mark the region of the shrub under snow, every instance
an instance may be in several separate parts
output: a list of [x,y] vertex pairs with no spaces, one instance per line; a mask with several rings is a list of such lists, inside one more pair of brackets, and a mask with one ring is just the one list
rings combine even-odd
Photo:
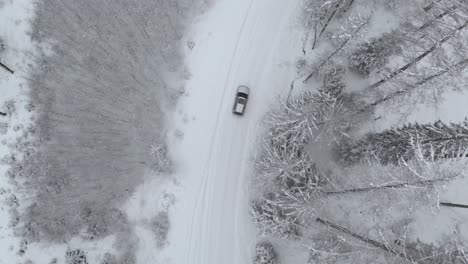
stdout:
[[4,41],[1,37],[0,40],[0,53],[1,53],[5,50],[5,46]]
[[169,219],[167,212],[163,211],[157,214],[151,221],[150,225],[153,232],[155,234],[158,247],[162,247],[166,244],[167,240],[167,236],[170,228],[170,224]]
[[163,144],[153,144],[150,148],[150,153],[152,158],[152,162],[151,167],[156,173],[170,173],[172,170],[172,163],[170,159],[169,159],[167,146]]
[[104,256],[104,257],[100,263],[101,264],[114,264],[118,263],[117,260],[117,259],[114,255],[109,253],[105,253]]
[[271,235],[283,238],[291,238],[298,237],[300,234],[299,226],[296,214],[292,213],[292,208],[284,208],[288,206],[284,203],[287,203],[285,197],[275,193],[269,193],[259,200],[252,202],[251,211],[256,225],[262,235]]
[[85,253],[83,250],[79,249],[71,250],[73,249],[68,249],[66,253],[66,264],[88,264],[87,258]]
[[5,102],[3,107],[7,115],[10,116],[16,113],[16,104],[14,100],[9,100]]
[[8,123],[4,122],[1,122],[0,125],[0,135],[6,135],[8,131],[9,126]]
[[273,247],[271,243],[267,242],[258,242],[256,246],[256,256],[254,262],[254,264],[279,264],[279,262],[277,259],[277,257]]

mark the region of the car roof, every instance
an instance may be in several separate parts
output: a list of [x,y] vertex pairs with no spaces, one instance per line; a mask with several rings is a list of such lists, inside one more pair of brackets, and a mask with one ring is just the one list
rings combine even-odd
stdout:
[[248,95],[250,93],[250,89],[246,86],[241,85],[242,86],[239,86],[237,90],[238,94],[240,92]]
[[235,112],[240,113],[242,113],[244,109],[245,105],[243,104],[236,104],[235,111]]

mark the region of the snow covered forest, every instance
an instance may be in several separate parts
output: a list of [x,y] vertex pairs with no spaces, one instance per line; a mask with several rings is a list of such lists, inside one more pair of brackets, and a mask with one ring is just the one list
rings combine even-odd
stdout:
[[[468,263],[468,215],[466,166],[468,159],[468,1],[462,0],[28,0],[0,1],[0,175],[0,222],[0,263],[101,264],[188,264],[390,263],[413,264]],[[240,84],[252,89],[244,117],[232,115],[232,101]]]
[[[275,246],[277,258],[254,263],[277,263],[287,251],[284,240],[295,245],[299,252],[307,252],[308,263],[467,263],[468,238],[457,225],[447,227],[450,231],[439,235],[435,241],[421,240],[415,231],[419,225],[418,216],[422,209],[431,212],[426,223],[441,211],[440,202],[448,184],[464,178],[468,151],[468,119],[453,122],[442,119],[429,122],[407,121],[419,107],[437,107],[454,92],[466,97],[468,54],[468,2],[456,0],[419,0],[413,1],[321,0],[305,2],[300,20],[304,30],[302,53],[296,64],[297,78],[291,83],[290,94],[269,112],[265,119],[266,130],[261,140],[261,149],[256,159],[251,211],[259,231],[267,244]],[[257,255],[267,255],[264,250]]]
[[[33,121],[27,126],[9,127],[7,123],[0,123],[0,132],[4,134],[13,128],[19,133],[15,143],[8,143],[12,153],[1,160],[10,167],[6,173],[16,193],[9,198],[11,218],[10,226],[23,241],[22,256],[31,242],[60,243],[77,236],[89,241],[98,241],[117,234],[116,254],[107,256],[102,263],[134,263],[136,242],[126,215],[120,208],[146,176],[161,177],[173,169],[165,146],[166,112],[172,109],[186,78],[187,73],[184,67],[182,49],[186,44],[183,39],[189,20],[208,7],[208,1],[97,1],[54,0],[34,2],[35,14],[29,34],[38,51],[25,54],[32,63],[21,71],[26,72],[29,89],[28,103],[8,101],[2,111],[5,116],[17,115],[17,107],[24,107]],[[163,245],[169,224],[163,213],[159,213],[151,223],[154,232]],[[67,256],[67,263],[87,263],[84,250],[71,249]],[[13,49],[0,41],[0,51]]]

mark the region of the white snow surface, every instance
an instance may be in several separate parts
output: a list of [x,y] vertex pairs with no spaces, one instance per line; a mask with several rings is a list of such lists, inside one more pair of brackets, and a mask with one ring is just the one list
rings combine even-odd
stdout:
[[[30,24],[27,22],[32,18],[32,0],[16,0],[14,1],[7,1],[0,3],[0,36],[3,40],[5,45],[5,51],[0,54],[0,60],[14,70],[16,74],[11,74],[2,68],[0,68],[0,107],[0,111],[4,111],[3,106],[6,101],[15,100],[16,113],[9,117],[0,116],[0,122],[8,123],[9,127],[5,135],[0,134],[0,159],[9,154],[11,150],[7,145],[16,143],[16,138],[23,132],[14,130],[14,126],[23,125],[25,128],[30,122],[30,116],[24,107],[27,102],[26,93],[26,79],[24,78],[28,68],[27,64],[30,62],[26,55],[27,52],[31,52],[33,48],[27,33],[30,29]],[[2,163],[0,165],[0,264],[14,263],[19,258],[16,254],[19,248],[19,239],[15,237],[9,225],[10,215],[8,210],[7,199],[13,192],[13,188],[9,182],[5,174],[9,166]]]
[[[257,236],[249,212],[249,183],[261,120],[271,104],[281,95],[287,93],[290,83],[295,78],[294,64],[300,53],[301,42],[299,30],[295,30],[295,20],[301,0],[220,0],[195,24],[188,40],[196,43],[192,50],[187,47],[187,62],[192,78],[187,82],[186,95],[179,103],[173,129],[185,133],[182,140],[179,133],[170,140],[171,152],[177,162],[180,185],[176,192],[176,204],[170,209],[171,227],[168,246],[161,252],[164,263],[181,264],[226,264],[251,263]],[[232,114],[235,93],[239,84],[250,87],[251,92],[244,117],[239,117]]]
[[[0,116],[0,122],[8,122],[9,128],[5,135],[0,134],[0,159],[12,153],[12,149],[8,145],[14,144],[24,129],[16,131],[12,128],[21,124],[24,128],[31,124],[32,114],[25,110],[25,106],[29,101],[27,97],[28,89],[27,77],[31,70],[32,58],[37,51],[32,42],[29,34],[31,30],[31,22],[34,17],[34,0],[28,0],[0,1],[0,36],[5,42],[5,51],[0,54],[0,60],[16,72],[11,74],[0,67],[0,107],[3,107],[4,101],[15,100],[16,112],[10,117]],[[10,224],[10,215],[8,203],[8,197],[14,194],[19,198],[19,202],[22,206],[31,200],[22,193],[15,193],[16,189],[10,182],[5,174],[9,166],[0,162],[0,264],[26,263],[28,259],[36,263],[48,263],[55,257],[59,263],[65,263],[65,254],[67,247],[84,249],[89,259],[102,259],[105,252],[114,252],[112,246],[114,235],[98,241],[87,241],[78,237],[73,239],[66,244],[36,243],[29,244],[24,255],[19,254],[21,239],[14,234]]]
[[[186,47],[187,63],[192,77],[187,83],[185,96],[180,101],[172,128],[174,135],[170,140],[171,153],[176,161],[178,168],[176,185],[171,177],[151,179],[144,183],[124,206],[137,238],[130,237],[137,249],[137,263],[194,264],[227,263],[250,263],[257,237],[249,212],[249,180],[252,173],[252,163],[262,117],[279,95],[287,93],[290,82],[296,75],[294,70],[295,60],[300,56],[301,34],[294,24],[301,0],[219,0],[210,11],[198,19],[186,39],[196,44],[193,48]],[[30,62],[28,54],[35,52],[29,36],[30,22],[33,18],[33,6],[31,0],[6,1],[0,12],[0,32],[8,48],[0,58],[17,71],[13,75],[1,70],[2,101],[15,99],[18,113],[8,119],[10,126],[8,134],[0,137],[8,143],[14,143],[18,134],[11,128],[17,124],[30,124],[30,114],[23,109],[28,99],[26,78]],[[0,264],[31,260],[46,264],[54,257],[63,264],[67,247],[84,249],[91,263],[98,263],[105,252],[113,252],[114,235],[99,241],[85,241],[78,237],[66,244],[30,243],[24,256],[17,255],[20,242],[8,225],[9,219],[8,206],[1,204],[0,216]],[[169,245],[161,252],[156,246],[153,233],[149,230],[148,221],[160,210],[169,210],[171,219],[171,231],[169,235]],[[231,113],[236,89],[240,84],[251,87],[251,94],[244,117],[235,116]],[[8,192],[0,196],[2,203],[13,190],[5,177],[1,177],[0,186]],[[8,154],[11,150],[5,145],[0,145],[0,156]],[[5,174],[7,166],[1,165],[0,174]],[[171,193],[175,193],[176,203],[172,205]]]
[[[195,43],[193,49],[186,48],[187,64],[192,77],[187,83],[184,96],[178,105],[172,128],[174,134],[169,143],[172,155],[178,168],[176,177],[180,183],[174,184],[171,178],[149,180],[141,186],[124,207],[129,215],[130,222],[136,225],[134,231],[138,241],[131,237],[138,249],[137,263],[192,264],[227,264],[252,263],[252,256],[257,238],[249,213],[249,180],[252,174],[252,164],[257,146],[261,119],[278,96],[287,93],[291,82],[296,76],[294,68],[296,59],[301,56],[302,36],[295,24],[301,0],[218,0],[211,10],[197,20],[185,40]],[[0,135],[0,141],[10,144],[14,143],[20,132],[13,131],[13,126],[22,124],[26,127],[30,122],[30,114],[25,110],[27,85],[25,77],[31,62],[27,54],[35,52],[28,33],[33,15],[33,0],[4,1],[0,13],[0,36],[5,40],[6,48],[0,59],[15,70],[14,76],[0,68],[0,108],[6,100],[15,99],[17,113],[0,121],[10,123],[7,135]],[[104,252],[113,252],[114,235],[99,241],[91,242],[76,238],[66,244],[35,243],[29,245],[25,255],[21,257],[17,254],[20,241],[10,229],[8,207],[5,202],[14,189],[5,177],[0,177],[0,187],[6,192],[0,195],[0,264],[25,262],[28,258],[38,263],[47,263],[55,256],[59,263],[64,263],[64,254],[67,247],[84,249],[92,264],[103,257]],[[468,229],[463,224],[467,216],[466,209],[452,208],[441,208],[440,213],[421,212],[417,220],[418,224],[417,236],[424,240],[433,241],[459,224],[464,237],[468,237]],[[406,121],[430,122],[440,119],[447,121],[460,122],[467,115],[468,93],[448,93],[438,109],[421,106]],[[171,217],[171,230],[169,236],[169,245],[161,252],[155,247],[154,234],[149,231],[148,220],[159,211],[168,209]],[[468,179],[464,178],[447,186],[447,192],[441,197],[445,202],[466,203]],[[250,86],[251,92],[245,115],[241,117],[232,115],[235,91],[240,84]],[[373,130],[377,131],[401,122],[394,116],[388,114],[374,124]],[[0,144],[0,158],[12,151],[5,144]],[[0,175],[4,176],[7,166],[0,163]],[[167,193],[175,193],[176,203],[172,205],[172,197]]]

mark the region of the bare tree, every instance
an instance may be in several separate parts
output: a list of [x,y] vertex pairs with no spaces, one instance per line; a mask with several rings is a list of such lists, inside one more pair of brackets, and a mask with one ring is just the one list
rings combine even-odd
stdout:
[[320,184],[321,180],[320,173],[308,155],[306,151],[295,151],[294,149],[290,149],[291,152],[278,149],[274,149],[270,144],[264,143],[264,153],[256,165],[258,176],[264,179],[262,182],[266,182],[270,181],[281,188],[290,192],[310,192]]
[[[427,76],[423,76],[421,80],[418,81],[413,84],[409,83],[405,84],[405,83],[401,84],[400,88],[393,92],[385,95],[381,95],[373,102],[368,104],[357,111],[356,110],[356,114],[362,114],[363,112],[372,111],[379,105],[400,97],[414,93],[417,89],[421,89],[425,87],[424,85],[428,84],[432,81],[442,77],[446,74],[452,72],[455,74],[459,73],[465,69],[468,64],[468,58],[454,64],[450,65],[439,71],[431,75]],[[445,82],[444,87],[447,82],[446,78],[439,81],[441,82],[443,81]]]
[[[444,65],[444,61],[454,64],[451,53],[444,54],[444,50],[448,49],[452,49],[458,53],[463,54],[462,59],[458,56],[458,62],[466,57],[466,51],[457,44],[460,41],[465,42],[465,34],[464,30],[468,24],[466,18],[468,14],[468,5],[462,1],[456,0],[445,0],[443,1],[437,1],[429,5],[430,8],[426,8],[403,12],[404,16],[412,19],[409,19],[399,27],[399,37],[402,41],[405,56],[408,57],[408,62],[394,70],[391,71],[378,81],[370,85],[364,92],[372,91],[396,77],[414,67],[424,59],[431,65]],[[409,54],[415,53],[414,50],[418,50],[416,52],[417,56],[409,57]]]
[[319,33],[318,37],[320,37],[325,31],[330,23],[337,13],[341,6],[345,1],[346,0],[339,0],[335,1],[329,1],[335,3],[330,3],[331,8],[330,9],[328,17],[324,22],[322,28]]
[[407,256],[413,263],[426,264],[435,264],[439,263],[456,264],[463,264],[468,262],[468,257],[465,252],[466,252],[466,246],[458,239],[450,238],[437,245],[424,243],[418,240],[418,241],[405,245]]
[[307,1],[305,11],[304,17],[307,17],[306,22],[307,20],[305,27],[306,31],[306,35],[304,41],[303,48],[303,53],[306,54],[306,47],[309,40],[309,36],[313,28],[314,33],[314,37],[312,47],[313,50],[317,41],[317,30],[324,22],[326,20],[332,6],[336,3],[343,0],[335,0],[331,1],[321,0],[319,1]]
[[[6,49],[5,44],[3,38],[0,38],[0,54],[2,54],[5,50]],[[14,71],[9,67],[0,61],[0,67],[1,67],[12,74],[14,74]]]
[[367,244],[356,239],[349,238],[347,235],[338,231],[334,231],[329,230],[329,231],[314,234],[314,238],[309,241],[306,245],[309,251],[309,258],[308,263],[314,264],[315,263],[331,263],[335,264],[356,263],[396,263],[400,264],[399,259],[395,259],[392,255],[382,250],[372,247]]
[[303,44],[302,49],[303,54],[305,55],[307,51],[307,45],[310,39],[310,35],[313,30],[313,37],[311,49],[314,50],[317,43],[319,39],[327,29],[334,19],[340,15],[346,13],[350,9],[354,2],[354,0],[334,0],[330,1],[324,0],[320,0],[318,1],[306,1],[305,6],[304,17],[307,17],[305,27],[306,33]]
[[387,82],[388,81],[397,76],[420,61],[430,54],[449,40],[456,34],[467,26],[468,26],[468,20],[461,25],[456,28],[453,32],[453,33],[436,42],[433,46],[426,50],[421,54],[413,59],[411,61],[400,67],[386,76],[382,79],[374,83],[367,88],[367,89],[372,90]]
[[343,36],[345,39],[341,41],[337,48],[335,48],[332,52],[319,62],[316,66],[312,67],[312,71],[303,79],[304,84],[305,83],[316,74],[318,70],[326,64],[330,62],[336,55],[340,53],[343,49],[351,40],[357,36],[359,32],[365,28],[369,23],[372,17],[372,14],[367,16],[360,16],[352,17],[348,18],[349,23],[346,25],[348,25],[345,29],[346,33],[338,35]]
[[299,236],[301,227],[297,214],[297,212],[283,208],[281,205],[282,199],[278,194],[272,193],[268,193],[259,200],[252,202],[251,207],[251,212],[256,225],[262,235],[271,235],[283,238],[294,238]]
[[319,223],[326,225],[326,226],[337,230],[353,237],[361,241],[388,252],[392,254],[397,256],[404,257],[404,254],[394,249],[387,247],[385,244],[369,238],[367,238],[358,234],[353,232],[346,228],[338,225],[330,221],[322,219],[323,218],[316,218],[316,221]]
[[[460,240],[455,233],[445,239],[438,245],[423,243],[419,239],[414,242],[405,241],[401,242],[397,240],[392,244],[378,241],[361,235],[331,221],[320,218],[316,218],[317,222],[324,225],[333,230],[337,231],[369,246],[361,254],[367,254],[372,253],[372,247],[380,250],[386,254],[387,262],[391,259],[391,263],[424,264],[432,264],[441,263],[460,264],[468,262],[468,257],[465,253],[466,246]],[[328,257],[334,253],[339,256],[340,252],[333,248],[329,248],[327,254],[321,254],[320,256]],[[352,253],[353,248],[348,241],[344,252],[340,255],[347,255],[345,253]],[[323,252],[324,251],[318,251],[312,246],[310,247],[315,254]],[[330,238],[336,241],[338,237],[334,233]]]
[[25,194],[25,211],[20,215],[26,230],[35,229],[32,233],[51,240],[63,241],[83,230],[89,230],[91,240],[108,235],[126,223],[115,210],[121,202],[126,200],[140,183],[145,173],[152,169],[155,174],[170,172],[171,166],[165,146],[164,121],[163,109],[173,104],[170,100],[173,87],[166,81],[166,75],[175,80],[183,80],[183,64],[181,35],[188,21],[204,3],[190,0],[122,1],[51,0],[38,2],[31,35],[34,41],[50,45],[51,52],[45,52],[36,58],[36,67],[31,71],[30,86],[30,96],[36,112],[35,133],[29,137],[30,144],[37,149],[24,159],[11,174],[25,183],[20,191]]

